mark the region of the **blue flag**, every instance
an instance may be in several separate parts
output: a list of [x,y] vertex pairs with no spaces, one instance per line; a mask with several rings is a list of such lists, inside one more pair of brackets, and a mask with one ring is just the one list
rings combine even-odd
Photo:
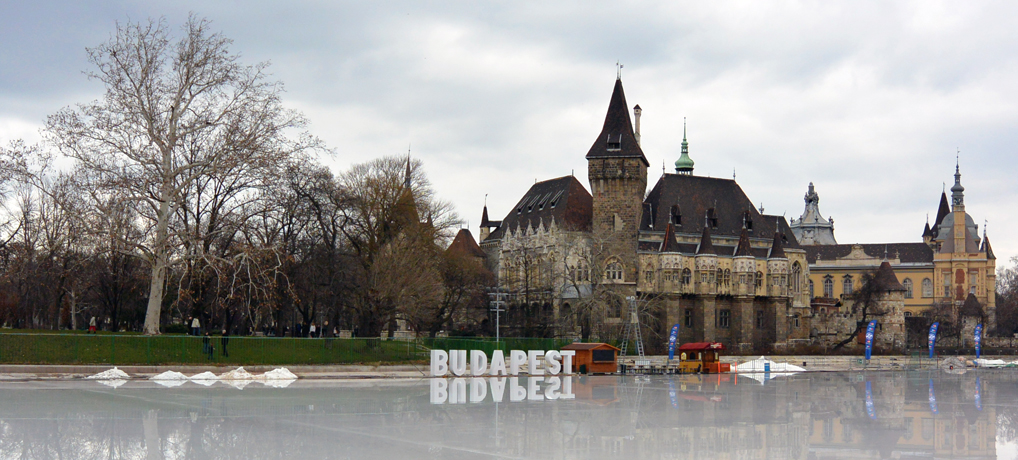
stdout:
[[974,335],[976,358],[978,359],[981,354],[981,343],[983,324],[979,324],[975,328]]
[[680,327],[678,323],[673,326],[669,338],[669,354],[668,359],[670,360],[674,359],[674,355],[678,336]]
[[877,320],[871,320],[868,325],[866,330],[865,341],[865,359],[868,360],[871,358],[873,341],[875,330],[877,324]]
[[939,326],[939,322],[934,322],[931,326],[929,332],[928,339],[929,355],[930,359],[934,357],[934,351],[937,335],[937,331]]

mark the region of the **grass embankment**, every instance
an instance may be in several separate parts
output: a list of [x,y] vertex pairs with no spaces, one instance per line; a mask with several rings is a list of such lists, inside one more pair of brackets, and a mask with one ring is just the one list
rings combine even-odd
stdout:
[[100,364],[123,365],[201,364],[252,365],[309,364],[398,364],[427,362],[429,348],[482,350],[489,354],[497,347],[504,350],[557,349],[571,341],[558,339],[505,339],[496,344],[494,340],[483,338],[443,338],[410,340],[383,340],[375,338],[330,339],[318,338],[229,337],[225,352],[221,337],[215,335],[209,339],[211,354],[206,350],[204,337],[165,334],[157,336],[125,333],[86,334],[74,332],[20,332],[14,333],[0,333],[0,364]]

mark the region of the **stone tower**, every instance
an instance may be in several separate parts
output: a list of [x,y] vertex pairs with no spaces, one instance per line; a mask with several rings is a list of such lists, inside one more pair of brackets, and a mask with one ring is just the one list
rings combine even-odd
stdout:
[[637,276],[636,256],[643,201],[647,185],[647,169],[649,165],[634,131],[621,80],[617,78],[602,130],[587,153],[588,173],[593,199],[592,227],[595,244],[598,248],[593,255],[603,270],[610,264],[614,269],[621,265],[622,276],[605,276],[605,282],[616,285],[618,293],[626,296],[635,295]]

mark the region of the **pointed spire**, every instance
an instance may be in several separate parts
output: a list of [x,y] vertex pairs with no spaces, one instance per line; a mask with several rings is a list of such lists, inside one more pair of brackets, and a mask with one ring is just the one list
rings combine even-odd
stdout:
[[705,222],[702,233],[700,242],[697,250],[696,255],[715,255],[717,254],[712,244],[711,238],[709,222],[705,214]]
[[961,184],[960,164],[956,157],[956,161],[955,184],[951,187],[952,195],[952,204],[955,206],[964,206],[964,192],[965,188]]
[[602,130],[586,155],[586,159],[601,158],[639,158],[645,166],[650,166],[636,138],[621,79],[617,79],[609,105]]
[[889,262],[885,260],[883,261],[874,274],[873,280],[877,283],[881,290],[886,291],[906,291],[905,287],[899,282],[895,273]]
[[780,230],[780,224],[777,218],[775,218],[775,231],[771,249],[770,253],[768,257],[770,259],[787,258],[783,250],[782,237]]
[[410,149],[408,145],[408,153],[406,163],[404,182],[404,187],[408,189],[411,187],[411,162]]
[[984,232],[983,243],[984,248],[983,253],[984,251],[988,260],[994,260],[996,259],[991,247],[990,242],[988,238]]
[[739,257],[746,256],[752,257],[751,247],[747,229],[743,224],[737,248],[735,253],[735,257]]
[[944,219],[950,212],[950,206],[947,197],[946,192],[942,192],[942,194],[939,205],[936,218],[934,224],[931,228],[934,236],[938,235],[940,226]]
[[485,203],[483,209],[480,227],[490,227],[489,222],[488,211]]
[[688,144],[686,132],[686,120],[684,116],[683,127],[683,140],[681,146],[681,151],[680,158],[675,163],[675,169],[677,173],[685,175],[692,175],[694,167],[694,161],[688,156]]
[[666,227],[665,234],[659,249],[660,252],[671,252],[676,253],[681,251],[675,236],[673,225],[669,222]]

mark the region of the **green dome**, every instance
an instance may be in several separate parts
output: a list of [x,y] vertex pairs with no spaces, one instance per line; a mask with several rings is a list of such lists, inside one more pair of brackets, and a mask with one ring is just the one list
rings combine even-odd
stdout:
[[684,118],[683,139],[681,146],[681,154],[679,159],[674,163],[676,171],[681,174],[692,174],[694,167],[694,161],[688,156],[688,143],[686,137],[685,119]]

